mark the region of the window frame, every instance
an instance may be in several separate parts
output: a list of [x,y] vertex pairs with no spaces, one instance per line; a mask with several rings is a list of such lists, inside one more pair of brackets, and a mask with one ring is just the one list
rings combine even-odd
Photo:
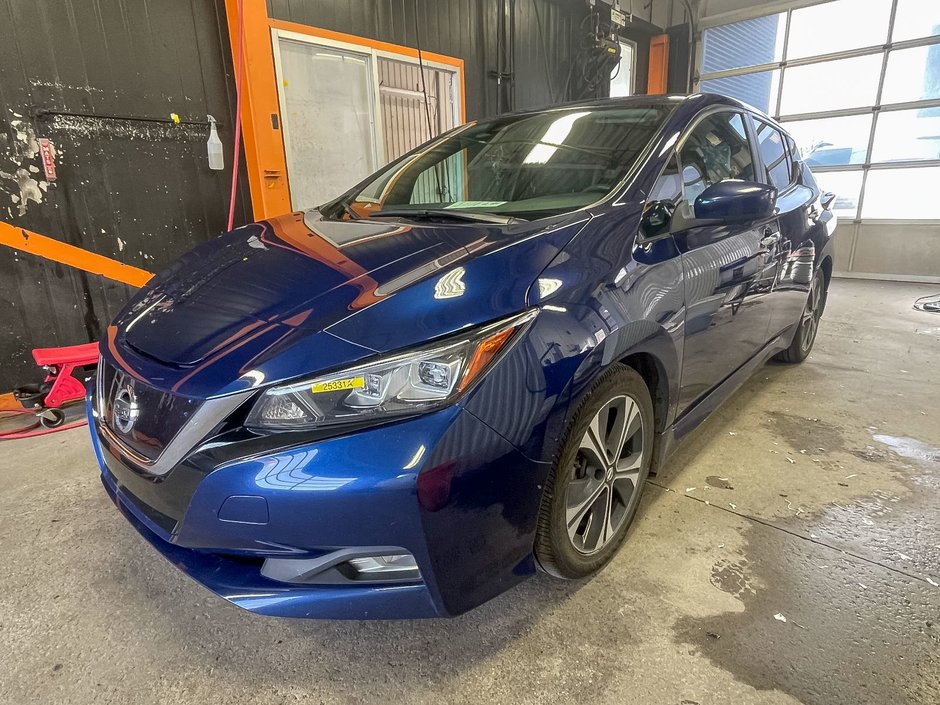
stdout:
[[[788,9],[753,8],[718,16],[703,24],[702,31],[757,18],[785,13],[783,32],[783,57],[779,60],[752,66],[745,66],[698,74],[696,80],[697,91],[705,81],[776,70],[780,70],[780,80],[769,100],[772,109],[767,111],[770,118],[786,136],[792,139],[785,131],[786,122],[792,121],[860,115],[872,115],[865,161],[859,164],[814,166],[813,173],[862,171],[862,183],[858,198],[855,219],[843,218],[846,222],[899,224],[904,223],[940,224],[940,218],[928,220],[902,218],[862,218],[868,175],[872,170],[939,167],[940,158],[873,162],[872,155],[880,114],[910,109],[940,108],[940,98],[934,98],[884,104],[883,97],[888,63],[893,53],[913,48],[940,46],[940,35],[894,40],[895,20],[900,0],[891,0],[888,25],[885,29],[885,41],[877,44],[804,57],[787,59],[793,12],[815,3],[794,0]],[[781,115],[780,108],[788,68],[831,62],[835,60],[879,54],[881,62],[874,105]],[[696,63],[700,70],[704,63],[705,38],[703,34],[696,46]],[[791,151],[789,150],[792,163],[800,162]],[[793,182],[793,175],[791,170],[791,187]]]

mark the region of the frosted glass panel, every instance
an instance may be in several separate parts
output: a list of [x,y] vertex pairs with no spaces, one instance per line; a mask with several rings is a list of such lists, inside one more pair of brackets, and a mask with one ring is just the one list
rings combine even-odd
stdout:
[[929,36],[940,35],[940,3],[936,0],[898,0],[897,8],[894,25],[893,42]]
[[878,162],[916,160],[933,160],[940,159],[940,107],[893,111],[882,112],[878,119],[871,161]]
[[325,48],[298,41],[280,38],[281,90],[289,182],[293,209],[316,207],[342,193],[376,170],[372,70],[369,56]]
[[940,98],[940,44],[892,51],[889,55],[882,97],[883,104]]
[[864,163],[869,142],[872,119],[871,114],[857,116],[837,117],[785,122],[783,125],[795,139],[799,147],[802,159],[811,167],[824,166],[834,166]]
[[780,111],[781,115],[806,113],[874,105],[882,63],[882,54],[876,54],[787,68],[784,78]]
[[937,197],[937,185],[940,181],[940,167],[923,167],[917,168],[874,170],[869,172],[866,185],[862,217],[874,219],[940,219],[940,201]]
[[787,59],[801,58],[869,46],[880,45],[886,42],[892,0],[837,0],[835,1],[798,9],[792,11],[787,53]]

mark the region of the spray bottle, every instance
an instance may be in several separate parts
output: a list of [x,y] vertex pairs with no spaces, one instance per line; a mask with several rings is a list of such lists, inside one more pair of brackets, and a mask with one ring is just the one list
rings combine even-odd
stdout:
[[222,170],[224,167],[223,146],[217,132],[216,121],[212,115],[207,116],[210,127],[210,133],[207,142],[208,159],[210,169],[215,170]]

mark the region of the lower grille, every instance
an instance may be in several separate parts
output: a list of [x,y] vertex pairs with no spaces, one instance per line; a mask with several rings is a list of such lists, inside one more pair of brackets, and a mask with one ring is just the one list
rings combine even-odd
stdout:
[[122,487],[121,494],[122,498],[131,504],[143,515],[153,523],[168,534],[172,535],[178,524],[177,520],[161,512],[155,508],[145,503],[128,490]]

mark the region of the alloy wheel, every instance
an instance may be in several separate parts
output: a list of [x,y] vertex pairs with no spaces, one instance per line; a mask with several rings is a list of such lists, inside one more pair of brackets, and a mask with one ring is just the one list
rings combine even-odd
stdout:
[[610,399],[595,415],[582,437],[571,472],[572,476],[566,491],[566,524],[570,541],[578,552],[587,555],[597,553],[616,536],[640,495],[638,488],[639,476],[644,460],[643,423],[639,405],[630,396],[622,395]]

